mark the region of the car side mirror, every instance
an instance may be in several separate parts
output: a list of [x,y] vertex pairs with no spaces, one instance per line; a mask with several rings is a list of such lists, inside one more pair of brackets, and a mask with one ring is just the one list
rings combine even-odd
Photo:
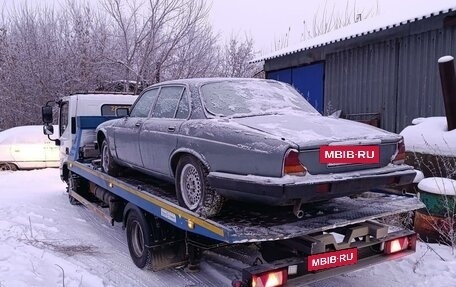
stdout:
[[[42,107],[42,119],[43,123],[47,125],[47,124],[51,124],[53,121],[53,110],[52,106],[49,106],[47,105]],[[51,127],[52,129],[52,126]]]
[[331,117],[336,118],[340,118],[342,113],[342,110],[338,110],[334,112],[330,115],[328,116]]
[[48,136],[53,135],[54,133],[54,127],[51,125],[47,124],[43,126],[43,133]]
[[130,115],[129,109],[127,108],[123,108],[121,107],[116,109],[115,113],[117,117],[125,117]]

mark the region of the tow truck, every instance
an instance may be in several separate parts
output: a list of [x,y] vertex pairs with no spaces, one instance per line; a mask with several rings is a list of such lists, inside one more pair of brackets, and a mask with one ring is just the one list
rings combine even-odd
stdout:
[[226,281],[237,287],[255,287],[298,286],[356,270],[375,264],[399,258],[415,252],[417,236],[413,231],[403,228],[393,227],[380,222],[386,217],[414,211],[425,206],[415,197],[395,194],[389,190],[377,189],[355,197],[344,197],[316,204],[304,206],[305,215],[298,219],[289,209],[254,206],[245,203],[231,204],[216,218],[207,219],[178,205],[173,185],[135,172],[126,170],[121,177],[112,177],[101,170],[98,147],[95,142],[95,129],[101,122],[121,116],[115,111],[120,107],[129,107],[137,97],[132,95],[80,93],[67,96],[57,101],[51,101],[42,107],[43,132],[50,137],[53,133],[53,114],[57,109],[59,129],[59,137],[53,140],[61,149],[61,179],[67,183],[70,204],[82,204],[113,224],[120,223],[126,231],[128,247],[132,260],[137,267],[158,270],[184,265],[189,272],[197,271],[201,260],[209,259],[225,269]]

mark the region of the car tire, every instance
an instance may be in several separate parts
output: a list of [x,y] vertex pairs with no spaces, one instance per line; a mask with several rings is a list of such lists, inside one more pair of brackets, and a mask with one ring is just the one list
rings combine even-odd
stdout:
[[152,251],[150,247],[148,247],[152,245],[151,227],[145,215],[140,213],[139,214],[137,210],[133,209],[129,212],[126,223],[126,229],[127,241],[130,255],[135,265],[139,268],[146,268],[151,269],[153,256]]
[[209,184],[207,178],[208,170],[204,164],[192,156],[186,155],[180,159],[177,166],[175,179],[176,193],[179,204],[184,207],[205,217],[213,217],[220,213],[223,204],[224,198],[219,194]]
[[120,170],[120,165],[116,164],[110,152],[109,147],[108,141],[106,139],[102,141],[101,150],[101,166],[103,171],[108,174],[112,176],[116,176],[118,175]]
[[9,163],[1,163],[0,166],[0,171],[17,171],[18,169],[18,168],[15,164]]

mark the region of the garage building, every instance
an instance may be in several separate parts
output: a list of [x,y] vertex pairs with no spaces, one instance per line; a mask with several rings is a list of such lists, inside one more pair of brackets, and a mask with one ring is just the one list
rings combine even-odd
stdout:
[[280,80],[294,85],[312,105],[325,114],[341,109],[346,118],[370,122],[390,131],[399,132],[416,117],[439,116],[444,115],[444,108],[437,62],[438,58],[445,55],[456,55],[456,4],[455,7],[438,7],[435,12],[416,15],[416,11],[406,11],[395,17],[385,17],[379,16],[365,20],[258,58],[254,62],[264,61],[264,68],[267,78]]

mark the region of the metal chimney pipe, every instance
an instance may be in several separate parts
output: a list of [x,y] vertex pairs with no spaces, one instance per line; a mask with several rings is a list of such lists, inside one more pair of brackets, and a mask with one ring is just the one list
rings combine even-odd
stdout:
[[442,90],[444,101],[445,111],[447,120],[448,130],[449,131],[456,129],[456,76],[454,64],[454,58],[451,56],[442,56],[438,61],[441,82]]

